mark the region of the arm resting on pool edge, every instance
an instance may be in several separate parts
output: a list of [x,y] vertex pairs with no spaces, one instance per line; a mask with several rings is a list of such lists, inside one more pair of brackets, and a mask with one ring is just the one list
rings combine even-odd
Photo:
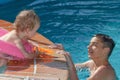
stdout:
[[77,75],[75,67],[70,56],[68,52],[67,52],[64,54],[67,60],[69,69],[69,74],[70,80],[79,80]]

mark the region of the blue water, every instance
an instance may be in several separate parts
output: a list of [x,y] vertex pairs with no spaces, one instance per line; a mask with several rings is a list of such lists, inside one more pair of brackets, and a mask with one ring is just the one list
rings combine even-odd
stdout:
[[[0,1],[0,19],[2,19],[13,22],[15,18],[15,17],[21,10],[28,9],[34,9],[41,19],[41,27],[38,32],[39,32],[45,36],[52,41],[56,43],[61,43],[65,47],[66,51],[70,52],[70,54],[72,58],[74,63],[83,62],[87,60],[88,60],[87,51],[87,47],[86,47],[89,43],[90,40],[92,36],[93,35],[97,33],[104,33],[109,35],[115,40],[116,44],[112,55],[110,58],[110,62],[114,68],[118,77],[119,77],[120,80],[120,42],[119,38],[120,39],[119,33],[120,35],[120,0],[6,0],[2,1],[4,2]],[[89,75],[87,71],[85,70],[82,71],[77,73],[80,79],[82,80],[86,80],[86,79]]]

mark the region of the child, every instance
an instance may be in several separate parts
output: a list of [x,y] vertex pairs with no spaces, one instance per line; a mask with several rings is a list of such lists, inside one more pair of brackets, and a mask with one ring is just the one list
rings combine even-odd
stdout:
[[[10,43],[16,46],[22,53],[24,57],[24,58],[31,59],[34,57],[34,54],[32,54],[32,48],[33,46],[29,44],[28,40],[35,35],[36,31],[38,30],[40,26],[40,22],[39,18],[35,13],[33,10],[24,10],[20,12],[16,18],[13,24],[13,27],[15,27],[15,30],[13,30],[7,33],[1,37],[0,36],[0,40]],[[0,66],[5,65],[10,57],[8,58],[4,53],[0,52],[0,58],[1,56],[0,62]],[[2,57],[4,56],[7,58]],[[29,47],[26,47],[27,46]]]

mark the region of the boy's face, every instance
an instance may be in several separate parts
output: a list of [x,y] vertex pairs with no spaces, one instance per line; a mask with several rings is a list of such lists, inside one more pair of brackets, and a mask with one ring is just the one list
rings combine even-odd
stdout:
[[100,40],[99,38],[95,37],[94,36],[91,40],[89,45],[88,46],[88,54],[89,58],[93,59],[94,58],[100,58],[104,56],[103,54],[105,53],[105,49],[103,44]]

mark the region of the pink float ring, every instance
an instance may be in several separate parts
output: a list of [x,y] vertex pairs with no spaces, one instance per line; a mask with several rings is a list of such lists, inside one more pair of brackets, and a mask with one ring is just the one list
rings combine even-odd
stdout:
[[[17,58],[15,59],[19,58],[20,59],[24,59],[24,56],[20,50],[21,49],[19,49],[14,45],[8,42],[6,42],[2,40],[0,40],[0,53],[2,53],[12,56]],[[0,36],[2,36],[6,34],[7,32],[8,34],[8,31],[2,28],[0,28]]]

